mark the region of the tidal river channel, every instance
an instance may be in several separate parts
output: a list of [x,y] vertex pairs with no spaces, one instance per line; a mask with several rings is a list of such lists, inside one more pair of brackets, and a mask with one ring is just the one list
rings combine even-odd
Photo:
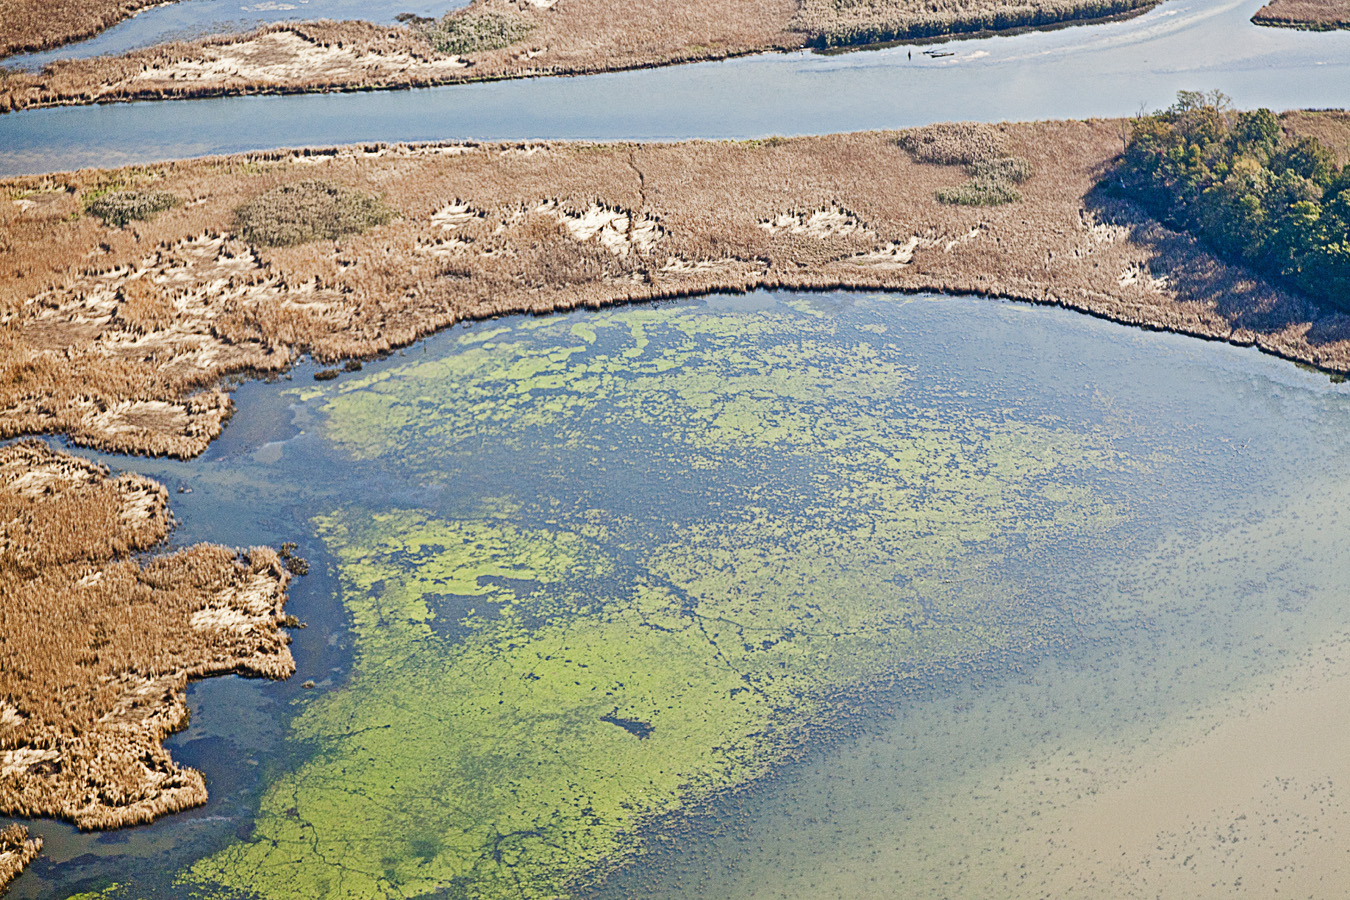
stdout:
[[1350,463],[1339,450],[1350,427],[1350,396],[1341,384],[1254,351],[1136,330],[1051,308],[935,296],[761,293],[539,318],[509,318],[457,328],[337,379],[243,384],[234,421],[203,458],[186,463],[105,457],[176,488],[177,542],[298,543],[313,570],[293,588],[298,674],[285,684],[217,678],[191,688],[192,727],[169,741],[176,758],[204,769],[213,797],[205,808],[102,836],[40,822],[47,855],[13,886],[13,897],[251,897],[326,900],[379,897],[938,898],[1233,896],[1236,881],[1264,896],[1308,896],[1346,874],[1327,843],[1350,822],[1344,791],[1350,661]]
[[[763,55],[721,62],[573,78],[530,79],[410,91],[233,98],[61,108],[0,115],[0,175],[131,164],[189,156],[285,146],[315,146],[364,141],[561,139],[640,140],[739,138],[897,128],[951,120],[1025,120],[1125,116],[1169,105],[1178,90],[1222,90],[1241,108],[1350,108],[1350,31],[1318,33],[1259,27],[1249,21],[1262,0],[1170,0],[1141,16],[1126,21],[943,44],[950,56],[929,59],[918,45],[825,56],[809,52]],[[372,17],[389,13],[383,0]]]

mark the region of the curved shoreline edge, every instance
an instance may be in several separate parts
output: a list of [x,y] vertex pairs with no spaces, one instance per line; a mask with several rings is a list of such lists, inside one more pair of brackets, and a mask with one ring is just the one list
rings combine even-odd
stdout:
[[139,13],[153,7],[167,5],[175,0],[63,0],[36,3],[19,0],[2,0],[0,7],[8,19],[6,31],[0,38],[0,65],[7,56],[53,49],[90,38]]
[[1253,14],[1251,21],[1258,26],[1286,28],[1311,31],[1326,31],[1350,29],[1350,3],[1345,0],[1272,0]]
[[[0,181],[0,439],[47,432],[113,452],[196,456],[219,433],[232,410],[226,378],[276,374],[305,354],[324,362],[379,356],[460,321],[762,289],[945,292],[1057,305],[1121,323],[1247,346],[1334,373],[1350,373],[1350,316],[1325,310],[1213,258],[1195,243],[1093,189],[1122,139],[1120,120],[983,125],[1005,151],[1027,159],[1034,172],[1017,202],[995,207],[948,206],[934,196],[966,179],[963,166],[919,162],[898,145],[896,133],[648,145],[571,143],[386,145],[270,152]],[[200,586],[190,604],[167,622],[171,641],[188,642],[245,624],[246,646],[188,663],[179,660],[145,683],[124,677],[123,692],[102,698],[99,716],[153,759],[168,794],[130,790],[128,810],[111,812],[53,799],[77,767],[51,771],[69,722],[42,732],[36,706],[1,716],[0,810],[23,815],[62,815],[85,827],[118,827],[203,801],[206,787],[172,762],[157,741],[183,723],[186,680],[235,670],[282,678],[294,669],[281,625],[287,572],[274,552],[194,548],[148,565]],[[6,534],[6,551],[22,555],[35,591],[47,579],[79,603],[81,582],[139,585],[128,552],[158,545],[167,527],[164,488],[132,475],[109,484],[107,471],[31,440],[0,449],[9,472],[0,500],[28,510],[23,533]],[[363,233],[277,248],[252,246],[235,234],[234,209],[274,187],[309,180],[379,195],[401,217]],[[151,188],[177,196],[180,205],[151,219],[113,228],[82,212],[91,198],[110,191]],[[39,551],[43,498],[87,494],[90,520],[125,523],[80,533],[68,549]],[[76,759],[99,759],[93,730],[84,732]],[[21,611],[8,633],[47,626]],[[1286,128],[1308,127],[1301,117],[1285,117]]]
[[968,39],[1109,22],[1146,12],[1162,0],[1066,0],[1050,6],[1018,5],[1018,0],[988,0],[971,11],[934,13],[906,0],[877,0],[845,21],[843,12],[827,5],[817,9],[793,0],[733,0],[708,8],[667,0],[645,0],[632,6],[617,22],[600,0],[508,4],[498,0],[479,0],[452,16],[505,15],[519,21],[523,36],[503,47],[441,51],[416,27],[382,26],[363,21],[278,23],[246,33],[162,44],[116,56],[58,60],[36,73],[0,69],[0,113],[67,105],[234,96],[405,89],[545,76],[579,76],[720,60],[770,52],[858,50],[901,43]]

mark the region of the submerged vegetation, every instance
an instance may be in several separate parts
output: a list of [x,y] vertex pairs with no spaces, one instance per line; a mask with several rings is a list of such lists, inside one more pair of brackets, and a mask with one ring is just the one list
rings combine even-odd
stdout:
[[1316,138],[1285,134],[1277,117],[1269,110],[1232,111],[1220,93],[1181,92],[1172,108],[1135,120],[1125,153],[1109,185],[1139,203],[1168,224],[1194,234],[1222,256],[1239,261],[1320,301],[1350,310],[1350,167],[1338,167],[1335,153]]
[[388,223],[395,214],[378,198],[331,183],[318,180],[306,180],[276,187],[241,205],[235,210],[234,224],[239,235],[248,242],[269,247],[296,245],[318,240],[332,240]]
[[314,751],[271,784],[251,835],[191,868],[187,882],[250,891],[270,900],[435,895],[528,899],[562,897],[644,851],[643,829],[769,772],[812,731],[844,721],[859,694],[923,682],[944,671],[1037,651],[1058,627],[1017,568],[1054,569],[1056,542],[1072,533],[1078,559],[1130,515],[1105,486],[1137,463],[1111,449],[1108,436],[1009,399],[971,403],[966,388],[915,371],[880,315],[847,330],[803,302],[771,313],[686,309],[626,310],[582,318],[520,321],[463,337],[447,356],[305,390],[325,411],[324,430],[337,448],[400,484],[475,484],[488,458],[502,474],[446,510],[357,502],[316,522],[336,561],[353,627],[355,662],[347,685],[306,705],[293,725],[293,738]]

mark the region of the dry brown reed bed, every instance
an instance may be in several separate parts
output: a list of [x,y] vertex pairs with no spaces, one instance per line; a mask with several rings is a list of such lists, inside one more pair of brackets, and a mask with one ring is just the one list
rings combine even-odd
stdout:
[[[3,182],[0,230],[0,435],[61,431],[78,443],[122,451],[194,456],[219,431],[231,408],[221,380],[234,373],[276,372],[304,352],[326,361],[384,353],[461,319],[755,288],[883,288],[966,292],[1065,305],[1119,321],[1245,344],[1336,371],[1350,370],[1350,321],[1216,261],[1188,239],[1094,193],[1093,187],[1119,147],[1118,122],[1096,121],[978,127],[1004,153],[1026,159],[1033,176],[1017,188],[1023,199],[997,207],[949,206],[934,196],[966,182],[966,167],[917,161],[891,134],[872,133],[761,141],[634,145],[557,144],[354,148],[189,161],[118,172],[92,171]],[[397,217],[364,233],[284,247],[251,247],[228,232],[238,208],[280,186],[317,181],[380,198]],[[154,218],[115,229],[79,212],[85,197],[111,183],[154,187],[184,201]],[[1345,116],[1304,114],[1287,120],[1297,127],[1347,132]]]
[[800,9],[792,21],[792,28],[807,35],[810,46],[837,47],[965,34],[1045,27],[1073,21],[1099,19],[1136,13],[1155,6],[1161,0],[802,0]]
[[85,828],[109,828],[141,823],[206,801],[206,790],[200,773],[177,766],[161,743],[166,736],[186,724],[185,688],[189,679],[233,672],[268,677],[288,677],[294,669],[286,635],[279,628],[288,575],[276,552],[261,547],[242,553],[204,544],[141,563],[129,556],[162,542],[170,524],[164,487],[134,474],[111,477],[107,469],[29,439],[0,448],[0,676],[0,810],[14,816],[59,816]]
[[145,8],[173,0],[0,0],[0,58],[17,53],[47,49],[90,37]]
[[1292,111],[1283,114],[1281,118],[1285,131],[1302,136],[1314,138],[1335,153],[1338,165],[1344,166],[1350,164],[1350,112],[1334,110],[1324,111]]
[[619,13],[611,0],[478,0],[463,15],[492,13],[510,16],[526,25],[524,38],[505,48],[458,55],[439,52],[414,28],[357,22],[322,22],[276,25],[243,35],[161,45],[119,57],[58,61],[40,73],[0,72],[0,112],[34,107],[136,99],[186,98],[251,93],[281,93],[419,86],[553,74],[581,74],[713,59],[803,46],[803,36],[787,28],[796,8],[796,0],[724,0],[694,3],[683,0],[628,0]]
[[41,837],[30,838],[28,829],[21,825],[14,824],[0,831],[0,891],[4,890],[12,880],[16,878],[39,853],[43,844]]
[[716,59],[805,46],[831,46],[1051,25],[1069,20],[1101,18],[1136,11],[1153,5],[1157,0],[1056,0],[1032,3],[1027,0],[804,0],[799,9],[797,0],[627,0],[619,12],[612,0],[478,0],[456,16],[493,18],[514,23],[511,34],[521,36],[503,48],[441,53],[426,29],[355,22],[317,22],[268,26],[252,33],[165,44],[117,57],[56,61],[39,74],[0,71],[0,112],[47,106],[145,99],[179,99],[227,95],[409,87],[542,75],[575,75]]
[[1299,28],[1310,30],[1330,30],[1350,28],[1350,0],[1273,0],[1253,14],[1252,21],[1259,25]]

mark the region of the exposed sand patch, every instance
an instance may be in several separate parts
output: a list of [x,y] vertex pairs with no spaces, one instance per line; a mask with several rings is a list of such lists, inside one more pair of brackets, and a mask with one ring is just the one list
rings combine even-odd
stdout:
[[347,47],[318,44],[290,31],[272,31],[243,41],[205,46],[201,57],[148,66],[127,81],[127,87],[150,87],[167,83],[175,85],[202,85],[246,82],[262,85],[296,84],[315,81],[352,82],[387,79],[396,76],[430,79],[443,78],[467,67],[467,61],[457,57],[417,57],[405,52],[363,52]]
[[703,260],[692,260],[671,256],[666,261],[660,270],[661,273],[679,276],[742,276],[752,271],[763,271],[764,266],[733,258],[727,258]]
[[473,222],[484,218],[484,214],[463,203],[456,203],[445,206],[432,215],[430,222],[433,229],[438,229],[443,232],[457,230]]
[[803,235],[823,240],[852,236],[875,238],[875,233],[863,226],[856,216],[843,208],[837,207],[816,210],[809,213],[787,212],[761,222],[759,226],[772,235],[782,234]]
[[1346,804],[1350,773],[1350,638],[1341,636],[1278,677],[1277,683],[1242,698],[1179,734],[1130,751],[1122,767],[1129,773],[1065,808],[1046,825],[1054,832],[1045,866],[1051,873],[1045,885],[1052,895],[1062,898],[1108,896],[1123,898],[1260,896],[1321,898],[1339,895],[1350,880],[1350,862],[1344,837],[1350,833],[1350,805]]
[[883,269],[899,269],[912,263],[914,253],[920,243],[919,236],[914,236],[903,244],[891,242],[880,248],[848,257],[845,262],[850,264]]
[[536,207],[535,211],[555,218],[576,241],[583,242],[595,240],[616,256],[625,257],[634,250],[644,254],[650,252],[665,234],[656,220],[648,216],[634,214],[626,210],[609,208],[594,204],[580,212],[570,211],[554,201],[548,201]]

